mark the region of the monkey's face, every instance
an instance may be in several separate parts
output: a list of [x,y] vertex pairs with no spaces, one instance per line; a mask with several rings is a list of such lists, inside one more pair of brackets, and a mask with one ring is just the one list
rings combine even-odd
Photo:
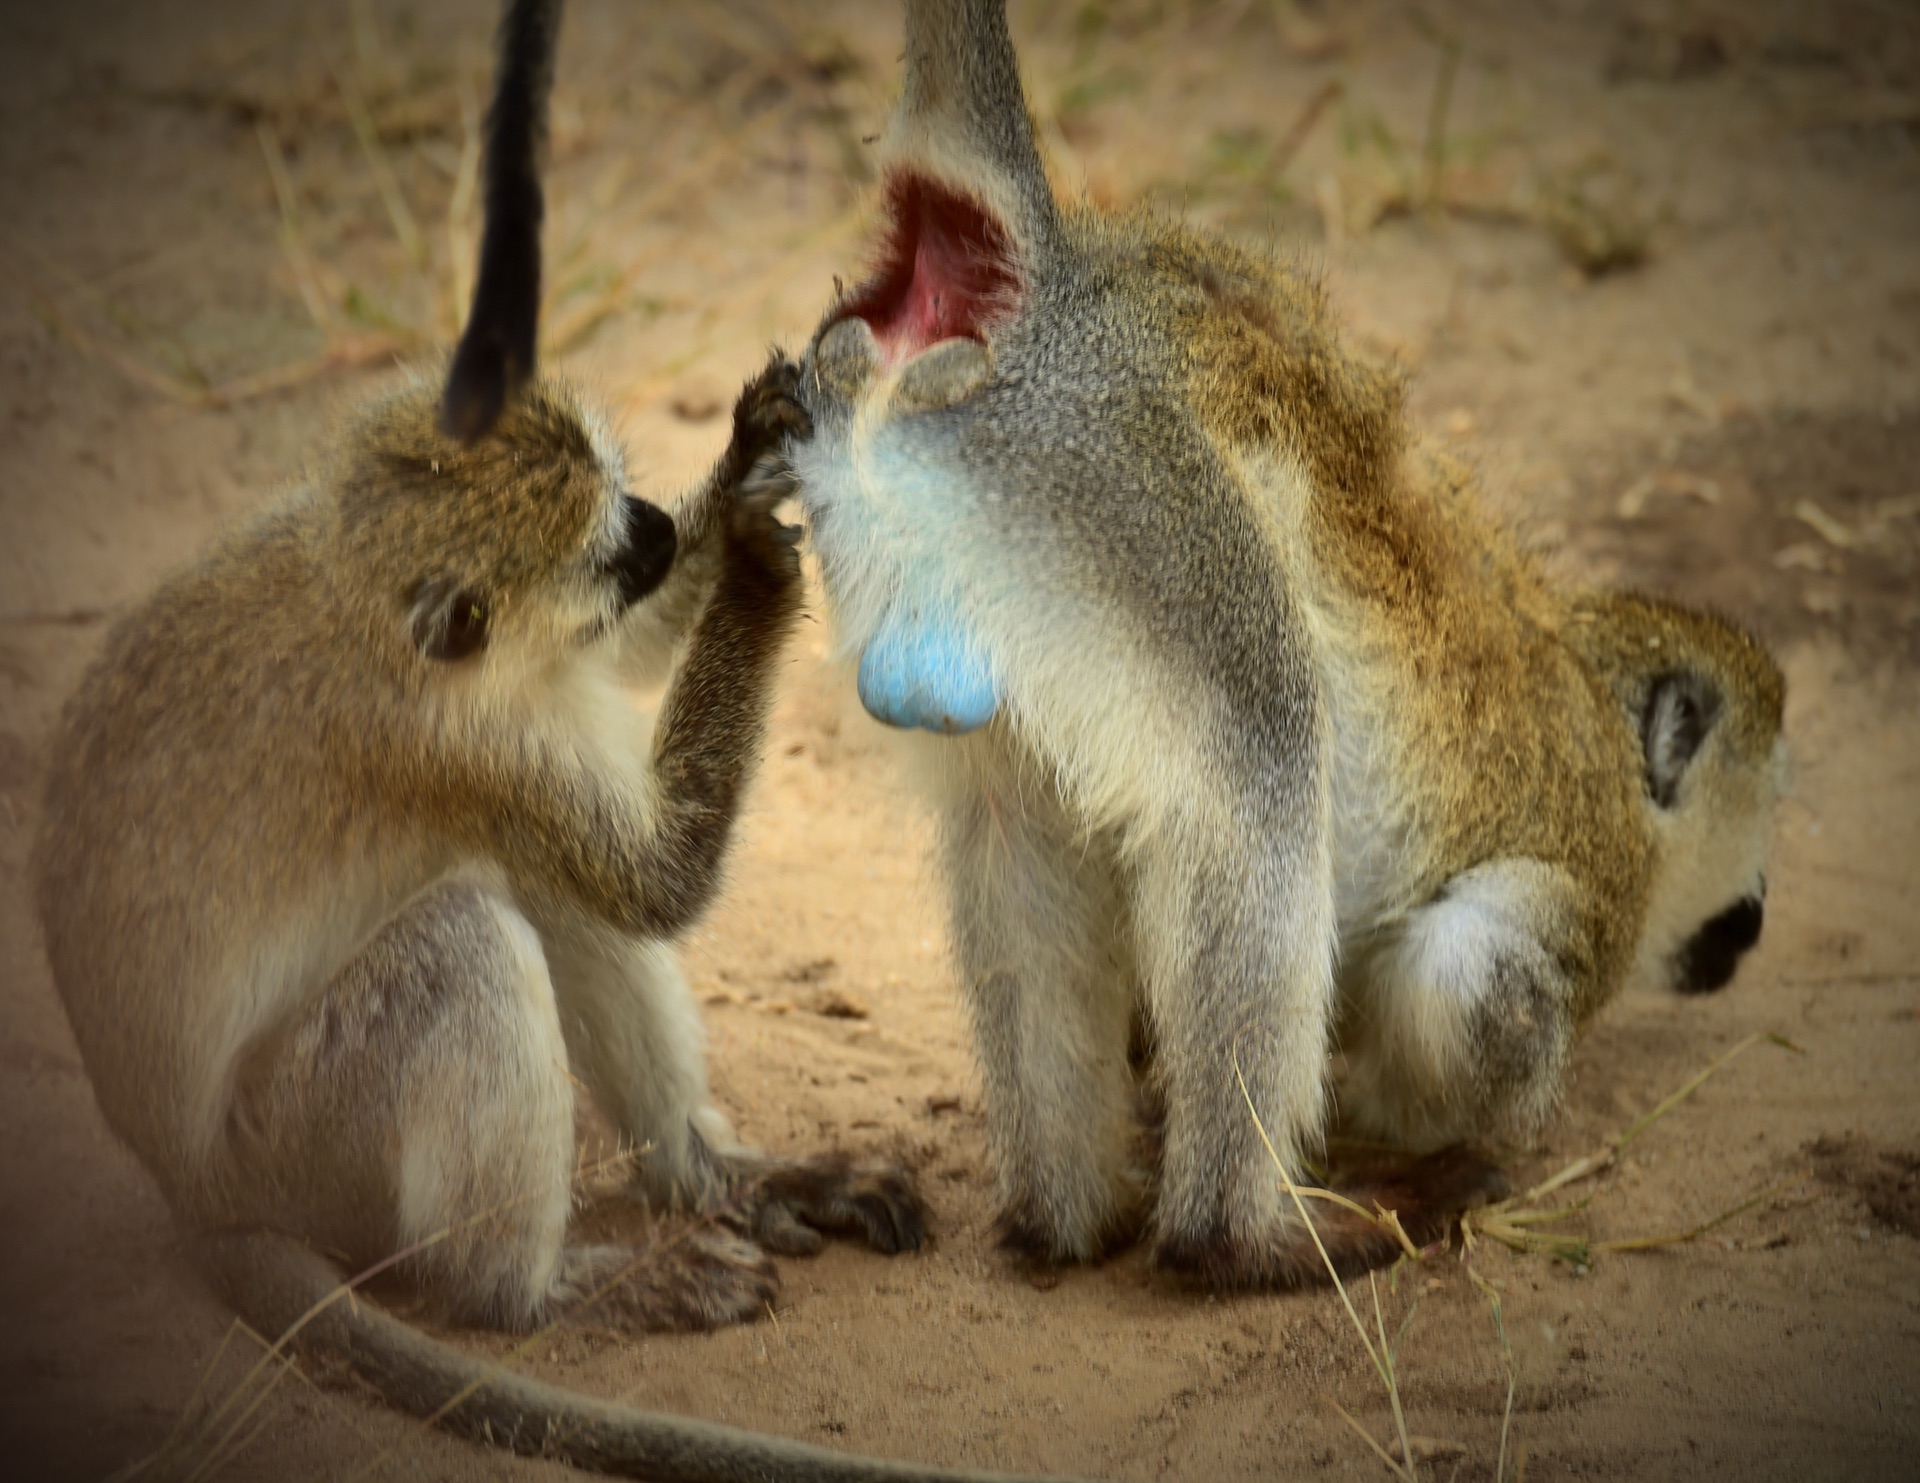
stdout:
[[627,608],[652,592],[670,571],[677,551],[673,521],[663,510],[626,494],[622,454],[602,422],[556,383],[542,378],[504,414],[492,431],[468,447],[438,433],[432,383],[422,377],[372,413],[354,434],[338,484],[342,529],[352,568],[383,588],[404,663],[479,669],[547,667],[612,632]]
[[1648,809],[1658,843],[1641,962],[1659,980],[1680,993],[1702,993],[1720,989],[1732,979],[1742,956],[1758,942],[1764,917],[1765,871],[1775,809],[1788,780],[1786,750],[1778,729],[1777,700],[1771,708],[1733,676],[1702,666],[1660,674],[1652,678],[1640,720],[1647,770]]

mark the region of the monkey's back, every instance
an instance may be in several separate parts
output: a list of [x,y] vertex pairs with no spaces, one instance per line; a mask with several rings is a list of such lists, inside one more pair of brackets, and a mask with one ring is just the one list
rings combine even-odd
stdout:
[[273,922],[352,910],[350,901],[315,901],[313,884],[354,853],[359,811],[328,763],[330,733],[352,706],[341,692],[365,681],[326,656],[344,653],[327,586],[312,555],[324,513],[304,492],[229,535],[118,622],[61,715],[34,864],[38,905],[53,973],[103,1112],[179,1201],[193,1198],[178,1182],[204,1154],[224,1089],[220,1078],[274,984],[319,970],[316,964],[275,961]]
[[1573,597],[1554,588],[1481,505],[1467,470],[1413,445],[1405,426],[1398,378],[1349,357],[1318,285],[1301,275],[1252,261],[1208,239],[1182,239],[1204,297],[1176,309],[1177,334],[1190,348],[1192,400],[1216,441],[1238,465],[1241,497],[1274,511],[1275,559],[1312,618],[1334,748],[1335,863],[1344,932],[1358,934],[1430,898],[1455,874],[1494,859],[1524,857],[1566,870],[1589,906],[1580,940],[1593,959],[1573,967],[1596,1001],[1616,986],[1630,960],[1648,885],[1650,842],[1642,819],[1639,748],[1622,707],[1566,636]]

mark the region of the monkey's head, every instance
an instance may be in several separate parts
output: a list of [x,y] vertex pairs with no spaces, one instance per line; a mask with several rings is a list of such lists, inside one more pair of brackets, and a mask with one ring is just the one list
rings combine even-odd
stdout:
[[672,566],[676,548],[674,524],[666,512],[626,493],[622,452],[601,418],[583,407],[563,384],[544,376],[531,381],[499,414],[490,431],[469,444],[440,431],[439,381],[421,373],[362,417],[345,440],[331,482],[337,499],[341,570],[367,586],[358,604],[379,614],[375,642],[399,644],[401,663],[467,667],[504,659],[538,668],[612,631],[625,609],[657,588]]
[[355,610],[374,613],[377,646],[399,639],[406,663],[423,659],[433,666],[541,665],[613,630],[622,613],[665,579],[676,555],[676,529],[667,513],[626,493],[623,454],[602,419],[536,366],[544,202],[540,178],[559,6],[509,6],[501,26],[499,77],[485,132],[485,229],[468,324],[442,375],[419,374],[364,417],[346,441],[333,478],[338,507],[339,569],[373,589],[351,594]]
[[442,377],[420,374],[366,416],[350,436],[335,474],[343,570],[370,585],[354,606],[375,614],[375,644],[399,641],[407,664],[539,667],[613,630],[625,609],[654,590],[671,570],[677,546],[674,524],[664,511],[627,493],[622,452],[602,419],[582,406],[565,386],[536,372],[543,202],[540,174],[559,9],[557,5],[510,5],[500,31],[500,72],[488,119],[485,158],[485,230],[468,323]]
[[1644,762],[1645,809],[1657,847],[1639,961],[1641,975],[1685,993],[1712,992],[1730,981],[1743,954],[1758,941],[1764,916],[1765,872],[1775,808],[1787,785],[1788,764],[1782,729],[1784,678],[1765,648],[1745,631],[1713,615],[1635,595],[1609,594],[1582,601],[1571,635],[1623,703],[1640,740]]

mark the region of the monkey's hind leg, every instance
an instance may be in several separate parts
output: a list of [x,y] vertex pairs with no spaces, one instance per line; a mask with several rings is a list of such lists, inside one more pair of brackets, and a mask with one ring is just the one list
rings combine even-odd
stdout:
[[924,1236],[924,1208],[909,1172],[895,1163],[830,1154],[795,1159],[770,1155],[741,1145],[725,1117],[709,1103],[703,1026],[676,958],[668,944],[619,938],[577,923],[573,930],[552,934],[551,961],[564,1027],[580,1076],[637,1154],[637,1191],[655,1208],[681,1208],[717,1215],[773,1251],[790,1256],[818,1251],[823,1233],[857,1235],[887,1254],[920,1247]]
[[1297,1180],[1324,1133],[1326,1064],[1331,1028],[1335,926],[1320,812],[1310,791],[1249,785],[1208,795],[1200,777],[1189,781],[1188,807],[1162,825],[1133,865],[1134,907],[1158,1083],[1168,1112],[1154,1222],[1158,1261],[1221,1289],[1287,1286],[1316,1279],[1317,1255],[1281,1185],[1281,1169]]
[[455,879],[426,891],[394,915],[339,972],[303,1017],[244,1060],[237,1082],[229,1131],[241,1200],[234,1216],[293,1233],[362,1267],[406,1251],[401,1268],[450,1318],[515,1329],[537,1326],[596,1294],[637,1327],[705,1327],[758,1314],[775,1289],[771,1268],[753,1248],[714,1232],[644,1257],[622,1250],[566,1247],[573,1167],[573,1091],[540,937],[515,907],[479,883]]
[[1090,1260],[1136,1233],[1146,1178],[1137,1166],[1134,1081],[1128,1058],[1135,996],[1125,901],[1109,842],[1079,829],[1041,771],[989,760],[985,744],[968,744],[971,757],[949,761],[942,783],[942,848],[959,975],[971,1016],[986,1093],[986,1108],[1004,1239],[1010,1246],[1046,1260]]
[[1432,902],[1413,911],[1369,951],[1347,982],[1341,1029],[1348,1070],[1339,1092],[1342,1128],[1360,1136],[1425,1150],[1465,1139],[1493,1137],[1528,1145],[1538,1139],[1555,1109],[1573,1030],[1578,930],[1576,886],[1564,871],[1533,859],[1491,861],[1452,878]]

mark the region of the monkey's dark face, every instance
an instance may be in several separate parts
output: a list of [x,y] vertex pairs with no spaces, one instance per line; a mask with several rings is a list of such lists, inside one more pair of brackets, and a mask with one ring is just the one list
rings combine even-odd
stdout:
[[1654,673],[1648,682],[1640,716],[1647,800],[1662,854],[1650,910],[1649,933],[1667,942],[1663,976],[1674,990],[1688,994],[1710,993],[1727,985],[1762,933],[1766,889],[1763,872],[1773,811],[1783,784],[1784,753],[1773,725],[1757,723],[1724,678],[1696,667]]

